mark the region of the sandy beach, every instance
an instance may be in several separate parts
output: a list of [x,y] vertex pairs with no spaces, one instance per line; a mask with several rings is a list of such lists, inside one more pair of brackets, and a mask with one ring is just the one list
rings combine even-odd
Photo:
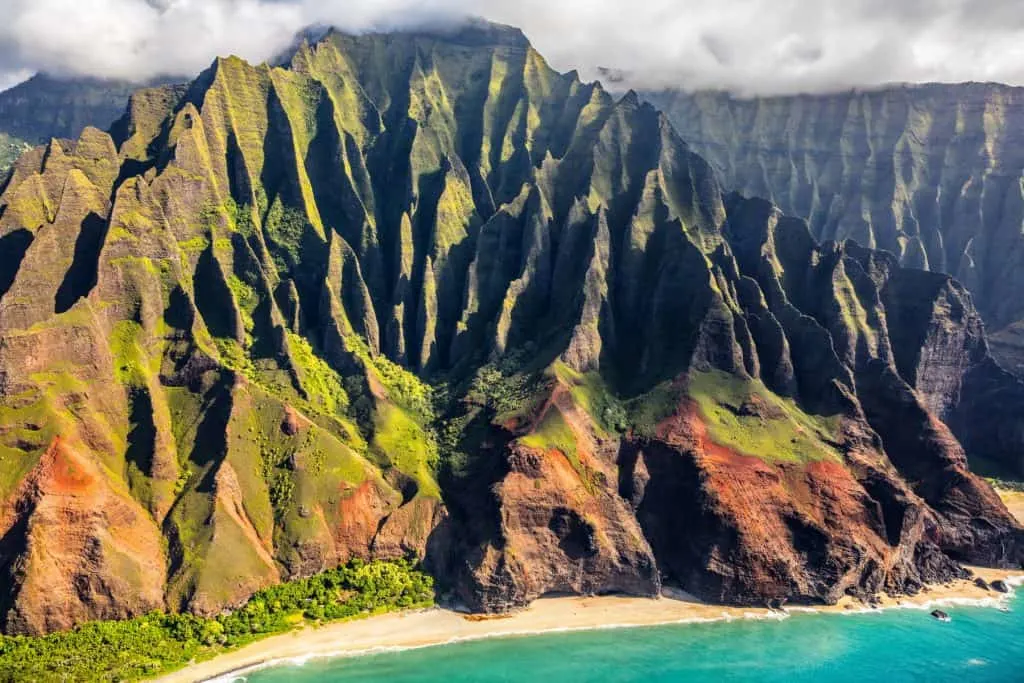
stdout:
[[996,488],[997,492],[1011,513],[1024,525],[1024,492]]
[[[537,601],[528,608],[508,616],[482,618],[440,608],[383,615],[277,635],[158,679],[164,683],[182,683],[214,679],[231,680],[229,675],[271,664],[316,657],[354,655],[376,650],[413,648],[474,639],[546,632],[752,618],[784,618],[786,613],[760,608],[737,608],[705,604],[683,593],[669,592],[659,599],[636,598],[621,596],[545,598]],[[935,604],[988,602],[995,606],[1005,596],[979,588],[970,581],[960,581],[945,585],[931,586],[918,596],[898,599],[882,597],[881,607],[908,607],[929,608]],[[990,581],[1002,579],[1020,583],[1024,578],[1020,573],[972,567],[976,575]],[[813,608],[816,612],[839,613],[865,609],[864,605],[852,599],[847,599],[834,606]],[[788,612],[801,611],[805,608],[793,607]]]
[[[812,608],[792,607],[783,612],[760,608],[738,608],[706,604],[684,593],[669,591],[658,600],[621,596],[545,598],[514,614],[485,618],[439,608],[382,615],[359,620],[306,628],[268,638],[160,678],[160,683],[188,683],[218,679],[224,682],[246,671],[277,663],[320,657],[356,655],[372,651],[421,647],[475,639],[571,630],[691,623],[735,619],[781,619],[794,612],[842,613],[870,609],[850,597],[836,605]],[[880,608],[901,607],[927,609],[944,604],[989,604],[996,607],[1007,596],[979,588],[970,580],[930,586],[917,596],[899,598],[881,597]],[[1024,583],[1024,573],[973,567],[973,573],[989,582],[1001,579],[1014,584]],[[1024,493],[1000,490],[999,494],[1014,515],[1024,522]]]

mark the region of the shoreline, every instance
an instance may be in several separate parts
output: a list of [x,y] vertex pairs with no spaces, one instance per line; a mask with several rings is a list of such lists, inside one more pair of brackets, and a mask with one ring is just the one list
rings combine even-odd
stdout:
[[[733,607],[707,604],[681,591],[667,590],[658,598],[619,596],[541,598],[519,612],[486,618],[437,607],[428,609],[384,614],[351,621],[306,627],[267,638],[157,678],[158,683],[192,683],[198,681],[225,683],[259,669],[291,664],[302,664],[312,659],[339,658],[444,645],[481,639],[537,635],[550,633],[755,619],[785,619],[794,614],[857,614],[897,608],[928,610],[940,605],[968,605],[998,607],[1014,595],[982,590],[971,579],[930,586],[917,595],[894,598],[880,595],[880,604],[874,608],[848,597],[833,605],[809,607],[793,606],[780,611],[761,607]],[[970,567],[975,576],[990,582],[1001,579],[1015,586],[1024,584],[1024,572]]]
[[1024,525],[1024,491],[1010,490],[996,487],[996,491],[1012,515]]

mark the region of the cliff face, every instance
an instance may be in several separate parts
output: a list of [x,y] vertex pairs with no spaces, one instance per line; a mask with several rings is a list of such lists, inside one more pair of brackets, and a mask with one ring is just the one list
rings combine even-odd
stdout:
[[[963,574],[958,561],[1019,565],[1022,532],[988,486],[968,471],[964,450],[946,425],[967,414],[967,386],[1013,393],[1018,385],[992,369],[977,314],[960,286],[945,276],[903,271],[893,258],[849,244],[816,245],[806,226],[761,200],[724,199],[711,169],[653,108],[552,71],[516,30],[486,25],[447,34],[330,35],[298,49],[287,69],[221,59],[187,88],[140,90],[110,135],[88,127],[75,143],[52,142],[21,157],[0,198],[0,612],[6,630],[38,632],[161,606],[211,613],[240,602],[259,587],[358,557],[420,556],[447,589],[476,609],[501,611],[553,591],[656,593],[665,577],[707,598],[738,603],[786,597],[805,602],[834,601],[845,593],[914,591],[924,582]],[[1021,452],[1020,432],[976,441],[996,459]]]
[[1017,294],[1024,288],[1024,173],[1024,89],[992,84],[973,84],[904,86],[831,95],[736,99],[724,93],[651,92],[644,97],[665,112],[681,136],[712,164],[727,188],[773,200],[784,212],[808,218],[813,234],[820,239],[849,239],[896,254],[903,265],[952,274],[969,288],[993,336],[993,347],[1005,368],[1024,375],[1024,341],[1020,321],[1024,319],[1024,303]]

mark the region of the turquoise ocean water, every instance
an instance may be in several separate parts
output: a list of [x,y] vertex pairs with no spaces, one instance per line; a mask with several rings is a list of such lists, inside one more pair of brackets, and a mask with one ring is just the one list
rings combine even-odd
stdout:
[[941,607],[953,617],[950,623],[940,623],[920,609],[899,609],[860,614],[796,614],[785,620],[754,620],[571,632],[465,642],[434,647],[336,659],[314,659],[302,665],[286,665],[246,674],[249,683],[365,683],[504,682],[603,683],[688,681],[696,683],[726,681],[791,682],[817,681],[840,682],[1024,682],[1024,589],[1020,588],[1007,613],[992,608],[957,606]]

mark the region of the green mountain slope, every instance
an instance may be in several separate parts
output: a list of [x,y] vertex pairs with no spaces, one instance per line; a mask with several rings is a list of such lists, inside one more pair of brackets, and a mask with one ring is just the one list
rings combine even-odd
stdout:
[[817,246],[804,223],[783,216],[767,202],[725,199],[709,165],[688,149],[662,115],[632,94],[616,101],[600,87],[553,71],[515,28],[473,23],[456,32],[347,35],[334,32],[297,50],[286,68],[219,59],[187,87],[140,90],[110,135],[88,127],[75,143],[54,142],[21,156],[0,201],[0,586],[0,614],[7,631],[47,632],[92,618],[119,618],[159,608],[214,614],[268,585],[361,558],[420,557],[445,590],[476,610],[501,611],[550,592],[657,594],[663,575],[710,599],[739,603],[786,597],[802,602],[833,602],[844,594],[914,591],[924,582],[964,575],[958,560],[1011,566],[1021,562],[1021,531],[989,487],[968,471],[966,455],[947,422],[979,453],[1004,467],[1016,466],[1022,438],[1017,417],[998,435],[975,431],[970,393],[984,389],[1020,403],[1024,388],[991,363],[979,318],[962,287],[947,277],[902,270],[890,257],[849,244]]

